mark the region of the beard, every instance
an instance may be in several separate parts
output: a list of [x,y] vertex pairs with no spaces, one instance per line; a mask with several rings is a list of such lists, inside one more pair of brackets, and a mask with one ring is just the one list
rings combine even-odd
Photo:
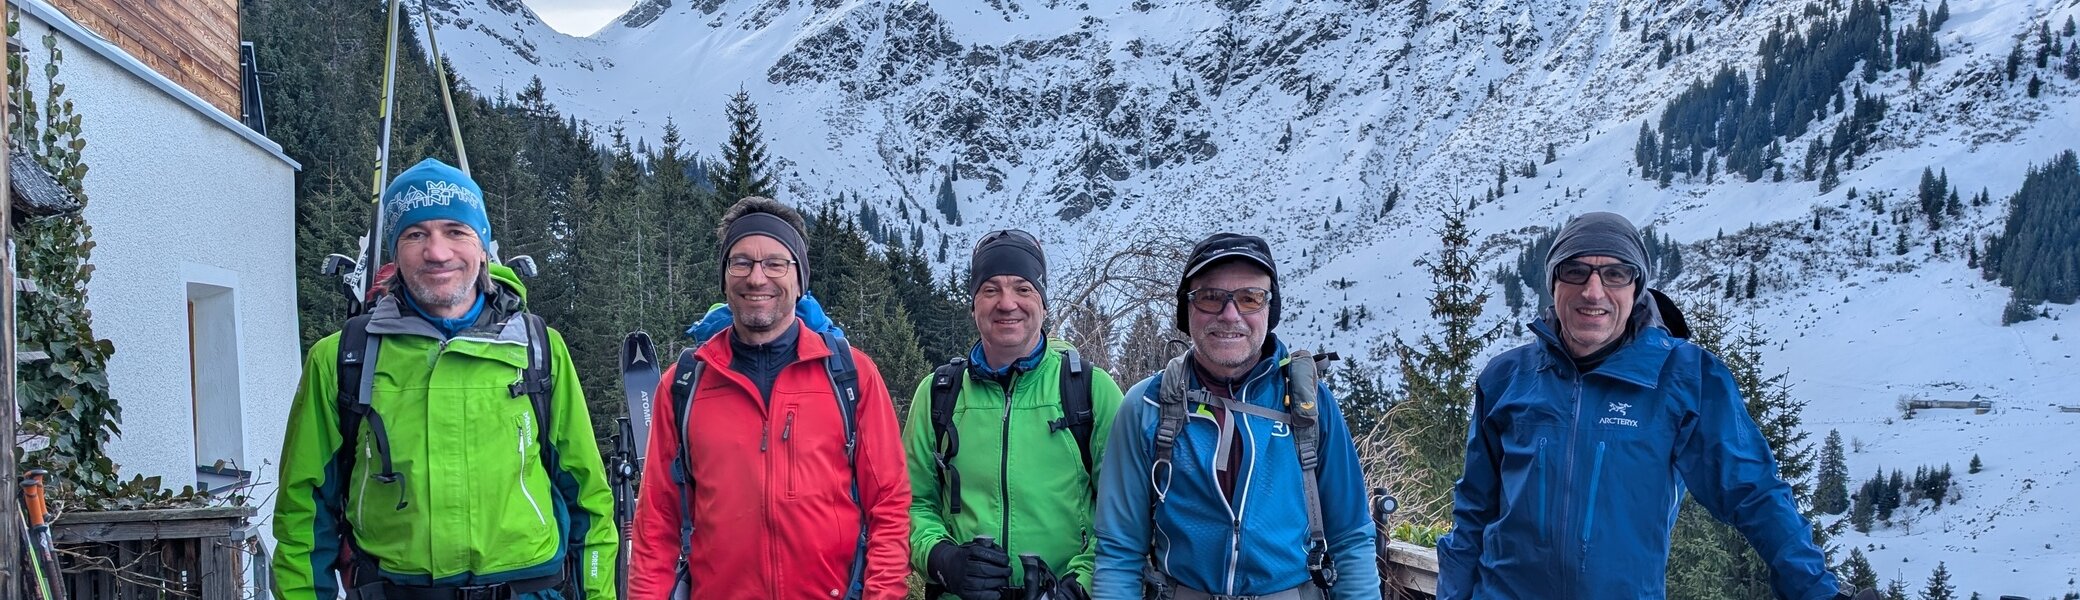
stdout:
[[480,275],[474,274],[468,277],[460,277],[445,284],[432,283],[424,279],[423,273],[406,274],[406,290],[418,306],[430,312],[438,312],[459,307],[468,307],[474,303],[478,294],[477,286]]

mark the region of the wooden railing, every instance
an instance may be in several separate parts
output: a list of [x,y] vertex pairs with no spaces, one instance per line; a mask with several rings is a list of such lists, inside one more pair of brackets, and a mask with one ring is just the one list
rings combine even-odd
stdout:
[[53,542],[60,553],[68,599],[91,600],[114,598],[175,598],[232,599],[242,597],[243,531],[256,510],[251,507],[210,507],[206,508],[67,513],[52,525]]
[[1390,584],[1383,594],[1388,600],[1427,600],[1435,597],[1437,586],[1437,559],[1435,549],[1400,541],[1391,541],[1387,549],[1386,572],[1382,573],[1383,579]]

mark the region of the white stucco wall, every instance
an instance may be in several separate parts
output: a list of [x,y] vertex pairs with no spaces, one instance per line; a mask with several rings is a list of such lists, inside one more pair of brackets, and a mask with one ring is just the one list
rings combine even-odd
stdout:
[[[202,290],[206,300],[229,294],[227,328],[199,332],[207,345],[234,346],[235,364],[197,367],[234,369],[202,386],[236,396],[240,405],[210,423],[242,434],[242,439],[207,445],[236,449],[238,467],[257,472],[256,500],[271,498],[287,409],[301,373],[294,269],[294,162],[231,118],[123,61],[127,55],[79,27],[59,21],[59,14],[37,0],[19,1],[30,88],[43,97],[44,34],[55,29],[65,58],[58,76],[82,121],[88,204],[85,212],[95,243],[89,305],[97,334],[113,341],[116,351],[109,365],[110,390],[123,407],[122,436],[107,449],[125,475],[159,476],[173,490],[197,482],[196,425],[191,390],[188,308],[191,290]],[[264,504],[259,515],[265,520],[272,507]]]

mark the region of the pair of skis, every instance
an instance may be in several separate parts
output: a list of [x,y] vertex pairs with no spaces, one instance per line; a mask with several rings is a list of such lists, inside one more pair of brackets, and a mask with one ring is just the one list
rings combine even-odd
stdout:
[[638,331],[626,335],[621,351],[620,364],[628,414],[617,418],[608,470],[615,503],[615,517],[620,529],[621,539],[617,561],[617,582],[621,597],[627,597],[627,582],[632,526],[636,502],[636,483],[640,478],[647,451],[647,440],[650,429],[654,393],[660,381],[660,370],[654,345],[647,333]]
[[[374,209],[370,227],[360,240],[357,255],[330,254],[321,265],[321,271],[326,277],[339,277],[339,291],[348,302],[348,315],[359,315],[372,305],[387,271],[382,255],[386,216],[381,205],[382,194],[389,182],[390,170],[389,162],[394,116],[396,75],[402,0],[389,0],[381,102],[378,113],[379,133],[375,167],[372,176],[370,201]],[[459,167],[466,176],[471,172],[443,58],[438,47],[435,27],[426,0],[420,0],[420,13],[425,26],[430,53]],[[532,277],[536,272],[531,258],[522,256],[506,263],[523,277]],[[490,261],[499,262],[496,242],[491,242]]]

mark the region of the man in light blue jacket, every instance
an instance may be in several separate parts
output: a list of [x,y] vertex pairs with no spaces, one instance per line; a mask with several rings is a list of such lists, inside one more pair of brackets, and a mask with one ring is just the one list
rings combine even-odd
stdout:
[[1117,413],[1102,464],[1096,523],[1097,555],[1093,599],[1152,598],[1186,600],[1220,598],[1377,600],[1381,597],[1363,477],[1349,430],[1327,387],[1317,381],[1313,357],[1289,351],[1273,334],[1281,309],[1275,264],[1263,239],[1222,232],[1195,245],[1177,291],[1176,327],[1191,336],[1192,350],[1127,392]]
[[1737,528],[1770,566],[1777,596],[1794,600],[1838,598],[1839,588],[1779,472],[1770,448],[1748,412],[1724,363],[1686,340],[1687,327],[1666,297],[1648,288],[1646,252],[1639,234],[1621,215],[1592,212],[1570,220],[1557,235],[1546,264],[1553,300],[1532,328],[1539,339],[1493,358],[1479,378],[1464,471],[1454,493],[1453,530],[1439,540],[1439,599],[1598,598],[1662,598],[1672,528],[1685,487],[1714,517]]

